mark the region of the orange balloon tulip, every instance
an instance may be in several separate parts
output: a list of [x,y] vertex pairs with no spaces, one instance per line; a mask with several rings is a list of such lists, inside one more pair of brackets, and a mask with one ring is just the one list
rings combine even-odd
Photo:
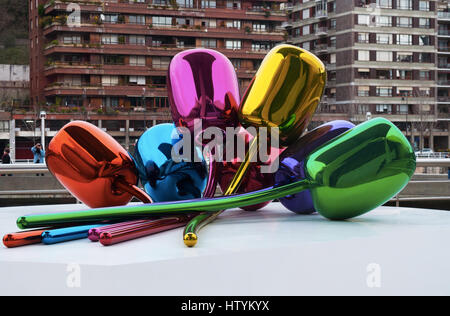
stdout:
[[90,207],[94,208],[125,205],[135,196],[144,202],[148,203],[152,201],[147,194],[136,186],[138,179],[137,172],[131,157],[125,149],[112,137],[92,124],[82,121],[73,121],[64,126],[55,136],[50,143],[46,155],[46,163],[49,169],[62,185],[76,197]]

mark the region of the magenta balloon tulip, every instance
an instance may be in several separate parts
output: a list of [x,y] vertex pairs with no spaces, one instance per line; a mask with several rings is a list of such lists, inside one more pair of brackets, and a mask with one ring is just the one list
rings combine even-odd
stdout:
[[238,122],[236,114],[240,101],[238,80],[233,66],[227,57],[216,51],[204,48],[187,50],[179,53],[172,59],[169,67],[167,76],[168,94],[170,102],[172,117],[176,126],[182,126],[187,127],[193,132],[194,119],[201,119],[202,123],[203,129],[213,126],[223,129],[228,126],[237,126]]

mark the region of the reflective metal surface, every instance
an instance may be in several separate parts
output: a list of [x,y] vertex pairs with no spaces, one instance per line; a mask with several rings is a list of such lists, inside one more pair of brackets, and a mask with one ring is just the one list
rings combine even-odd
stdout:
[[340,220],[355,217],[367,212],[383,204],[405,187],[414,173],[416,167],[414,151],[409,142],[398,128],[386,119],[376,118],[359,125],[313,152],[305,161],[306,177],[314,186],[311,190],[315,208],[321,215],[330,219]]
[[[199,136],[209,127],[219,128],[224,133],[226,127],[235,127],[239,125],[236,112],[240,101],[239,86],[234,67],[226,56],[214,50],[200,48],[184,51],[176,55],[171,61],[168,73],[168,91],[172,116],[176,126],[181,127],[188,127],[195,143],[203,146],[211,140],[199,141]],[[208,180],[203,197],[213,197],[222,171],[222,165],[218,162],[210,159]],[[189,222],[184,231],[184,239],[187,243],[186,236],[196,232],[213,219],[210,214],[200,214]],[[202,121],[202,129],[194,130],[194,120]],[[210,152],[211,156],[218,153]],[[189,245],[193,245],[191,240]]]
[[239,88],[237,78],[233,65],[228,58],[219,52],[209,49],[200,48],[183,51],[175,55],[170,64],[167,77],[168,92],[171,108],[172,117],[176,125],[187,127],[193,132],[194,119],[201,119],[203,124],[204,129],[210,126],[217,127],[223,129],[231,123],[236,122],[236,110],[240,100],[239,93]]
[[178,202],[158,203],[135,206],[95,209],[79,212],[70,212],[24,216],[18,218],[17,225],[21,228],[27,228],[47,226],[69,222],[94,222],[109,219],[145,217],[151,215],[161,214],[165,215],[197,211],[215,211],[223,209],[252,205],[294,194],[310,188],[316,210],[322,215],[331,219],[345,219],[360,215],[384,203],[404,188],[413,174],[416,166],[414,152],[409,142],[395,125],[384,119],[378,118],[366,122],[341,135],[312,152],[305,160],[305,170],[306,179],[283,185],[249,193],[217,198],[191,200]]
[[32,230],[20,232],[6,234],[3,238],[3,243],[6,247],[10,248],[17,247],[34,244],[39,243],[41,243],[42,239],[42,233],[47,230],[45,229],[40,229],[36,230]]
[[105,246],[107,246],[134,239],[154,234],[183,226],[187,223],[190,218],[189,216],[179,215],[178,216],[174,216],[155,220],[147,221],[141,224],[125,226],[120,228],[116,228],[103,231],[100,235],[100,243]]
[[104,231],[109,229],[113,229],[123,227],[137,224],[142,223],[147,221],[145,220],[138,220],[134,221],[129,221],[103,226],[97,227],[89,229],[88,234],[88,239],[94,242],[98,242],[100,238],[100,234]]
[[139,139],[136,145],[136,150],[134,156],[135,163],[139,173],[139,177],[143,185],[145,190],[150,196],[154,202],[175,201],[190,199],[200,198],[205,188],[207,179],[207,172],[205,163],[201,151],[197,148],[191,150],[196,157],[191,157],[189,161],[175,162],[172,156],[172,150],[174,145],[182,139],[174,124],[168,123],[155,125],[145,132]]
[[145,202],[150,202],[150,197],[136,186],[138,180],[137,171],[130,156],[122,146],[108,134],[90,123],[82,121],[74,121],[65,125],[53,138],[48,147],[45,160],[49,169],[62,185],[78,199],[93,208],[128,204],[133,195]]
[[[296,143],[284,151],[280,158],[280,165],[278,170],[275,175],[275,182],[277,186],[292,182],[293,180],[297,181],[305,178],[304,159],[313,151],[327,142],[356,126],[350,122],[337,120],[329,122],[322,125],[307,133],[297,140]],[[288,209],[299,214],[310,214],[316,211],[313,202],[309,189],[295,194],[278,199]]]
[[83,226],[78,226],[48,230],[47,230],[42,233],[42,243],[47,244],[52,244],[74,240],[78,239],[87,238],[89,230],[96,227],[99,227],[99,225],[81,225]]
[[252,126],[280,127],[280,145],[288,146],[302,135],[320,102],[326,83],[326,70],[321,60],[311,53],[295,46],[284,44],[273,48],[266,56],[242,99],[239,109],[239,119],[245,127]]

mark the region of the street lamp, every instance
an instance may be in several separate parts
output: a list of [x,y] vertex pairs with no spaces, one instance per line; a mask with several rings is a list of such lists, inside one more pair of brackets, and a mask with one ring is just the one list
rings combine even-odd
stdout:
[[45,149],[45,126],[46,112],[44,111],[40,111],[41,127],[41,141],[42,149],[46,150]]

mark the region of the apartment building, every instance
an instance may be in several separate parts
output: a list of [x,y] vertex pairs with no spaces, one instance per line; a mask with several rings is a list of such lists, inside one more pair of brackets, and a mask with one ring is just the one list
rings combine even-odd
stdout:
[[[182,50],[198,47],[212,48],[225,54],[232,62],[236,70],[242,92],[247,87],[265,55],[272,47],[286,40],[286,31],[281,26],[286,20],[284,1],[214,0],[118,0],[112,1],[88,0],[82,1],[30,0],[30,44],[31,100],[36,112],[46,110],[48,132],[47,136],[51,136],[71,119],[83,119],[98,125],[114,136],[127,147],[148,127],[160,122],[171,121],[166,86],[166,72],[171,58]],[[22,114],[18,123],[32,118]]]
[[450,18],[446,1],[398,0],[340,0],[336,1],[316,0],[295,0],[289,8],[288,21],[284,24],[288,30],[290,42],[313,52],[321,58],[327,66],[329,79],[324,101],[316,118],[318,123],[332,119],[347,119],[357,123],[370,118],[382,116],[394,122],[405,134],[416,148],[432,148],[436,150],[444,150],[450,148],[449,93],[450,71],[447,70],[450,62],[449,30]]

